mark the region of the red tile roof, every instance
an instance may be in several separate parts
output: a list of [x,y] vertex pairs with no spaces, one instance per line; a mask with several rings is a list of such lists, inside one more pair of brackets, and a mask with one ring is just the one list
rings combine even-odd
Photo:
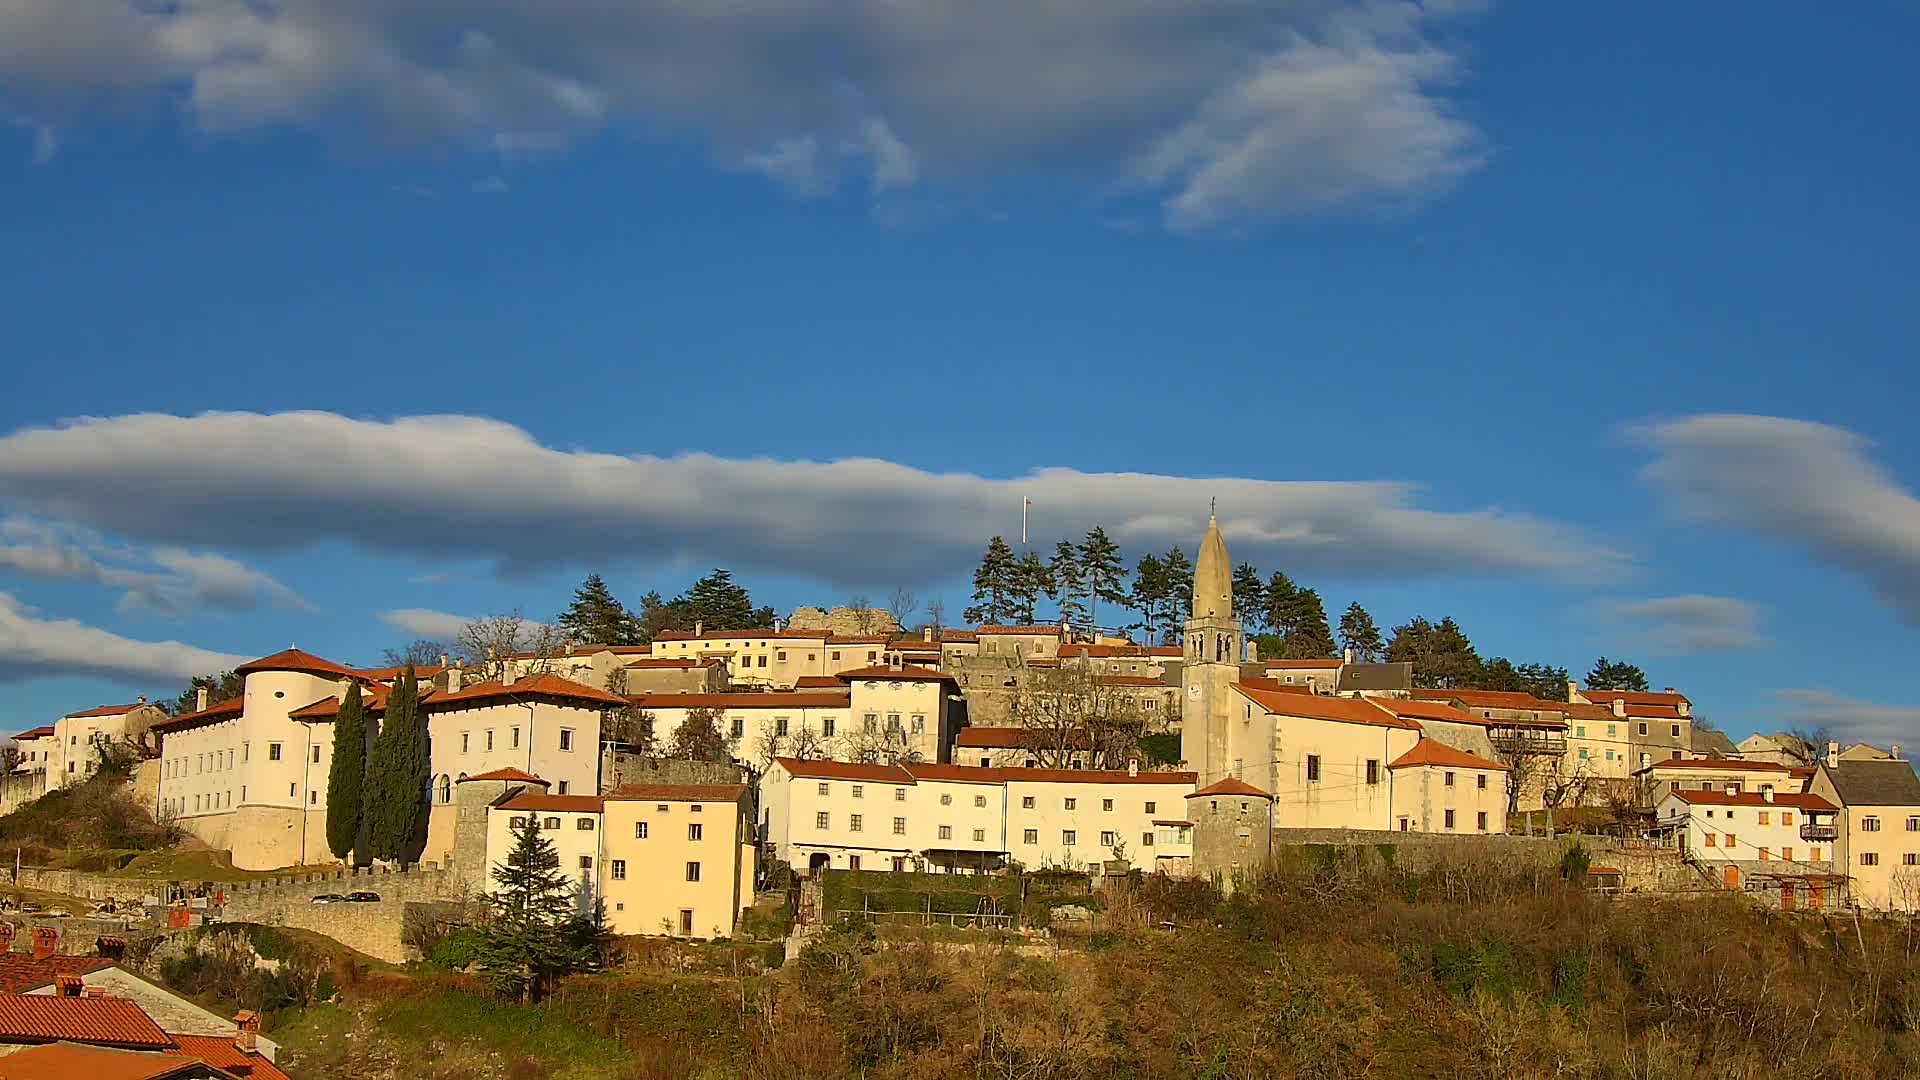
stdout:
[[979,632],[971,630],[963,630],[947,629],[939,632],[936,636],[936,640],[943,644],[954,643],[977,643]]
[[289,671],[331,677],[360,677],[360,673],[336,663],[295,648],[288,649],[244,664],[234,669],[235,673],[243,676],[253,672],[276,671]]
[[1059,625],[986,625],[977,628],[974,632],[978,635],[1006,634],[1036,636],[1059,636],[1063,633]]
[[604,797],[605,801],[730,803],[739,801],[749,789],[743,784],[637,784],[622,786]]
[[630,695],[624,700],[642,709],[669,708],[706,708],[710,709],[845,708],[850,705],[850,694],[844,691],[837,694],[820,691],[706,694],[654,694]]
[[1278,692],[1248,687],[1237,682],[1233,688],[1265,710],[1279,715],[1418,731],[1421,727],[1416,722],[1400,718],[1376,706],[1366,699],[1332,697]]
[[1270,670],[1316,670],[1341,667],[1344,661],[1340,658],[1328,659],[1281,659],[1264,661],[1263,666]]
[[[114,1049],[70,1043],[55,1043],[25,1048],[0,1058],[0,1080],[70,1080],[81,1077],[91,1080],[170,1080],[204,1075],[205,1067],[214,1067],[216,1077],[235,1078],[239,1076],[196,1058],[188,1058],[172,1052],[160,1053]],[[254,1073],[259,1077],[279,1080],[286,1075],[275,1069],[273,1073]]]
[[42,726],[18,734],[12,737],[16,740],[28,740],[53,736],[56,730],[51,726]]
[[550,787],[549,782],[519,769],[510,767],[490,771],[482,774],[461,777],[461,782],[470,781],[505,781],[535,783]]
[[688,631],[662,631],[654,635],[655,641],[682,641],[760,639],[799,639],[826,640],[826,631],[750,629],[729,631],[706,631],[697,635]]
[[1604,705],[1581,703],[1569,703],[1559,706],[1571,718],[1593,721],[1616,718],[1611,709]]
[[1143,771],[1133,775],[1124,770],[1096,770],[976,767],[920,763],[896,766],[775,758],[792,776],[803,779],[836,779],[907,785],[913,785],[917,774],[932,780],[960,780],[984,782],[1073,783],[1192,784],[1197,776],[1191,772],[1161,772]]
[[1627,716],[1634,719],[1678,720],[1687,718],[1682,716],[1676,706],[1662,705],[1628,705]]
[[1145,676],[1095,675],[1094,679],[1095,685],[1118,686],[1155,687],[1177,689],[1160,678]]
[[1682,693],[1659,693],[1601,690],[1581,690],[1580,694],[1595,703],[1609,703],[1616,699],[1624,701],[1629,705],[1663,705],[1672,706],[1682,703],[1691,704],[1690,700]]
[[1179,646],[1144,646],[1133,644],[1118,645],[1106,644],[1066,643],[1059,646],[1059,655],[1068,658],[1082,657],[1101,658],[1181,657],[1185,654]]
[[[1024,749],[1034,744],[1034,734],[1024,727],[1000,726],[970,726],[960,729],[956,736],[955,747],[966,749]],[[1086,732],[1078,731],[1069,736],[1075,748],[1083,748],[1088,745]],[[1048,734],[1043,736],[1051,745],[1055,736]]]
[[65,714],[65,718],[83,718],[121,715],[146,706],[145,701],[132,704],[112,706],[102,706],[87,710]]
[[657,669],[688,669],[720,666],[721,662],[715,659],[699,657],[674,657],[658,658],[646,657],[624,662],[623,667],[630,669],[646,670]]
[[1487,726],[1488,721],[1440,702],[1379,697],[1370,697],[1365,699],[1378,707],[1403,718],[1470,724],[1482,727]]
[[1651,762],[1646,769],[1695,769],[1790,773],[1790,766],[1773,762],[1726,759],[1670,759]]
[[0,993],[20,994],[53,984],[58,975],[81,975],[116,966],[113,960],[97,957],[54,956],[44,959],[35,959],[30,953],[0,953]]
[[[397,678],[406,671],[405,665],[366,669],[360,669],[354,673],[364,679],[386,682]],[[415,666],[414,670],[416,678],[427,679],[446,671],[452,665],[429,664]]]
[[65,997],[46,995],[0,994],[0,1042],[43,1042],[66,1041],[138,1048],[164,1049],[174,1045],[173,1041],[134,1001],[112,997]]
[[882,634],[833,634],[826,638],[827,645],[890,645],[893,640],[892,635]]
[[869,781],[908,785],[913,783],[912,776],[899,766],[776,757],[775,761],[794,777],[810,779],[837,779]]
[[1481,758],[1430,738],[1422,738],[1415,746],[1389,764],[1389,769],[1423,766],[1430,766],[1499,771],[1510,771],[1507,765]]
[[846,682],[837,676],[824,675],[818,676],[809,675],[800,677],[796,680],[795,689],[826,689],[845,691],[847,687]]
[[1191,793],[1187,798],[1214,796],[1248,796],[1274,799],[1273,795],[1245,782],[1238,778],[1229,776]]
[[288,1074],[259,1053],[243,1051],[236,1045],[233,1036],[215,1036],[174,1033],[172,1037],[178,1045],[178,1050],[167,1052],[172,1055],[197,1059],[245,1080],[289,1080]]
[[904,767],[918,781],[938,781],[995,784],[1003,783],[1005,770],[989,767],[978,767],[955,764],[915,763]]
[[918,681],[954,681],[953,676],[932,669],[904,664],[897,668],[881,665],[852,669],[839,672],[836,677],[843,680]]
[[184,731],[239,717],[244,710],[244,697],[237,697],[210,706],[204,710],[184,714],[151,724],[150,730],[165,733]]
[[1819,796],[1807,793],[1774,793],[1770,801],[1762,792],[1742,792],[1737,794],[1724,791],[1681,790],[1663,793],[1690,803],[1721,805],[1765,807],[1773,805],[1819,812],[1837,811],[1838,807]]
[[1125,770],[1095,770],[1024,768],[995,769],[1009,782],[1084,783],[1115,784],[1193,784],[1198,774],[1188,771],[1141,771],[1133,775]]
[[467,706],[505,699],[539,697],[590,703],[605,707],[628,705],[626,698],[549,673],[540,673],[523,677],[508,685],[495,681],[480,682],[456,692],[422,699],[423,706],[436,709]]
[[1457,701],[1472,707],[1533,711],[1566,712],[1566,703],[1543,700],[1523,692],[1443,689],[1415,689],[1410,692],[1413,698],[1423,700]]
[[580,813],[601,813],[604,808],[604,797],[596,795],[557,795],[526,792],[495,806],[496,809]]
[[[341,696],[330,696],[292,711],[288,715],[290,719],[302,721],[331,721],[337,719],[343,700]],[[371,713],[383,713],[388,704],[392,691],[390,687],[375,682],[362,687],[362,701],[363,711]],[[438,692],[431,685],[417,685],[418,700],[424,702]]]

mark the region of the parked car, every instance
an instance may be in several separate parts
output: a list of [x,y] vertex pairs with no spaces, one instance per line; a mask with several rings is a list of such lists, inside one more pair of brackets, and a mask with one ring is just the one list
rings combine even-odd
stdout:
[[323,894],[312,897],[311,904],[328,904],[346,902],[347,898],[339,894]]
[[381,898],[378,893],[370,891],[357,891],[345,895],[344,902],[352,903],[380,902]]

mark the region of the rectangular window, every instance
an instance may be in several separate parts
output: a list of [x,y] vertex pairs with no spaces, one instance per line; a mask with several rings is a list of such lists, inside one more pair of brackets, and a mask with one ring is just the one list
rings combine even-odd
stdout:
[[893,792],[894,796],[894,801],[898,802],[902,802],[906,801],[906,792],[904,788],[895,788]]
[[698,822],[688,823],[687,832],[687,837],[690,842],[697,842],[703,839],[703,824]]
[[1880,821],[1878,817],[1872,816],[1867,816],[1862,819],[1861,826],[1863,832],[1876,832],[1880,831]]
[[690,909],[680,909],[679,916],[680,935],[692,937],[693,931],[694,912]]
[[985,830],[982,828],[977,828],[973,830],[973,840],[977,843],[985,841]]
[[831,738],[835,733],[835,717],[831,715],[826,715],[822,720],[823,736]]
[[837,661],[841,660],[841,652],[836,650],[831,652],[831,658],[833,661]]
[[743,737],[744,733],[744,717],[736,715],[731,720],[729,729],[732,737],[736,739]]
[[943,793],[940,797],[941,806],[950,806],[952,803],[952,795],[949,793]]
[[1794,858],[1794,849],[1791,847],[1783,847],[1781,853],[1781,857],[1783,861],[1791,862]]
[[1617,736],[1617,725],[1613,724],[1609,724],[1607,727],[1607,734],[1609,738]]
[[1144,813],[1151,814],[1157,812],[1156,807],[1157,805],[1155,801],[1146,801],[1144,805]]
[[1583,725],[1580,726],[1576,726],[1575,733],[1575,737],[1580,738],[1585,738],[1585,730]]
[[269,761],[278,761],[282,759],[282,744],[278,742],[271,742],[269,745]]
[[1762,810],[1758,812],[1758,817],[1757,824],[1763,826],[1770,825],[1770,812]]
[[611,861],[610,868],[610,877],[614,880],[625,880],[626,876],[626,864],[624,860],[615,859]]
[[1716,835],[1711,833],[1706,833],[1704,837],[1704,843],[1706,847],[1716,847]]
[[520,730],[516,725],[510,729],[510,748],[518,748],[520,744]]
[[1153,832],[1142,832],[1141,846],[1146,847],[1154,846],[1155,838]]
[[585,816],[576,819],[576,831],[593,831],[596,827],[594,818]]
[[1024,796],[1022,799],[1022,809],[1034,809],[1036,804],[1035,797],[1031,796]]
[[1648,733],[1648,725],[1643,722],[1637,725],[1638,735],[1644,738]]
[[1077,799],[1074,797],[1065,797],[1063,800],[1064,809],[1069,810],[1074,810],[1077,806]]
[[952,830],[951,826],[945,825],[938,826],[938,839],[945,840],[952,840]]
[[[316,764],[320,762],[321,750],[320,745],[316,744],[310,748],[311,752],[311,761]],[[215,755],[216,766],[220,766],[223,755]]]
[[776,717],[775,724],[775,735],[783,737],[789,734],[789,717]]
[[1816,862],[1822,861],[1822,849],[1816,847],[1811,849],[1810,854],[1810,860]]
[[1444,786],[1449,787],[1455,786],[1455,773],[1447,770],[1444,774]]
[[787,653],[783,650],[776,652],[776,660],[780,663],[787,663]]
[[1107,848],[1111,848],[1117,845],[1117,834],[1112,831],[1103,831],[1101,834],[1101,846]]
[[1023,832],[1023,843],[1029,845],[1036,845],[1038,842],[1038,829],[1025,829]]
[[317,800],[318,790],[309,790],[309,805],[317,805]]
[[461,732],[461,745],[460,752],[464,754],[468,753],[470,749],[470,733],[466,732]]
[[573,730],[563,728],[559,730],[559,737],[558,746],[560,751],[571,751],[573,748]]
[[561,795],[565,795],[569,793],[570,781],[563,780],[558,782],[558,788],[557,793]]
[[690,861],[686,863],[685,880],[688,882],[699,882],[701,879],[701,864],[696,861]]
[[1488,829],[1488,816],[1486,812],[1477,812],[1477,830],[1485,833]]
[[902,727],[900,714],[889,713],[887,716],[887,731],[891,733],[896,733],[902,731]]
[[912,716],[910,721],[911,725],[910,730],[912,734],[924,734],[925,728],[925,716],[917,714]]
[[1770,848],[1762,847],[1758,849],[1759,854],[1758,857],[1759,861],[1771,861],[1771,857]]
[[851,786],[851,793],[852,797],[858,799],[864,797],[864,785],[856,784]]
[[863,731],[867,734],[876,734],[878,731],[878,715],[870,712],[863,715]]
[[986,805],[986,797],[983,795],[975,794],[973,801],[975,808],[984,808]]
[[1307,768],[1307,782],[1318,782],[1320,778],[1320,756],[1311,754],[1306,758]]
[[829,795],[829,784],[825,782],[819,782],[816,789],[818,796],[824,797]]
[[649,823],[645,821],[640,821],[635,823],[634,835],[636,839],[647,839],[649,834]]
[[852,832],[861,832],[863,828],[863,815],[859,814],[852,814],[849,818],[849,830]]
[[892,832],[896,835],[904,835],[906,832],[906,819],[903,817],[896,817],[892,819]]
[[1680,738],[1680,725],[1674,723],[1671,727],[1671,736],[1675,738]]
[[1102,799],[1102,810],[1108,812],[1114,811],[1114,799]]
[[1910,816],[1906,819],[1907,823],[1906,827],[1909,832],[1920,831],[1920,816]]
[[1877,853],[1871,852],[1862,852],[1860,855],[1860,864],[1866,866],[1877,866],[1879,861]]
[[588,855],[582,855],[578,857],[578,865],[581,870],[590,870],[593,866],[593,857]]
[[1483,773],[1476,776],[1477,783],[1476,785],[1477,789],[1484,790],[1488,787],[1488,777]]
[[495,746],[493,729],[485,730],[485,749],[490,752],[494,750]]
[[1784,826],[1790,826],[1794,824],[1794,816],[1792,812],[1788,811],[1781,811],[1781,824]]
[[1365,764],[1365,784],[1370,785],[1379,785],[1379,759],[1368,759]]
[[1736,846],[1736,834],[1726,834],[1724,838],[1724,846],[1730,848]]
[[1903,865],[1911,866],[1920,865],[1920,854],[1912,853],[1904,853],[1902,857]]
[[1451,809],[1444,810],[1444,827],[1448,830],[1453,830],[1455,827],[1455,811]]
[[1076,830],[1064,830],[1062,834],[1062,841],[1063,845],[1068,847],[1075,846],[1077,838]]
[[767,666],[767,657],[763,654],[757,658],[757,667],[764,668]]
[[852,871],[860,871],[862,861],[860,855],[848,855],[848,869]]
[[816,828],[822,830],[829,829],[830,817],[828,812],[822,811],[816,813]]

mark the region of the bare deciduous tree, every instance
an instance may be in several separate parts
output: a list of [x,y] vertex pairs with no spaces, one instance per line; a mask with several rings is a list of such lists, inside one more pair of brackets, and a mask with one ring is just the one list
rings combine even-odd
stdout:
[[1090,669],[1078,665],[1059,669],[1025,669],[1018,672],[1009,712],[1012,719],[1027,732],[1026,747],[1041,767],[1071,767],[1077,754],[1084,754],[1090,768],[1124,768],[1128,757],[1138,753],[1138,740],[1150,732],[1152,720],[1139,695],[1121,687],[1104,685]]
[[517,611],[506,614],[482,617],[471,622],[461,631],[456,644],[468,663],[478,668],[484,678],[504,681],[549,670],[552,658],[563,653],[566,646],[564,634],[558,627],[529,621]]
[[890,597],[887,610],[897,629],[903,630],[909,625],[908,621],[918,606],[918,598],[914,592],[903,586],[894,589]]
[[421,638],[398,648],[389,648],[384,651],[385,667],[403,667],[410,664],[417,667],[436,665],[450,652],[443,642]]
[[876,622],[874,610],[868,597],[863,594],[855,594],[848,602],[854,621],[856,631],[862,635],[873,633]]
[[927,602],[926,608],[928,616],[927,625],[934,631],[934,635],[937,640],[944,626],[944,601],[937,598]]

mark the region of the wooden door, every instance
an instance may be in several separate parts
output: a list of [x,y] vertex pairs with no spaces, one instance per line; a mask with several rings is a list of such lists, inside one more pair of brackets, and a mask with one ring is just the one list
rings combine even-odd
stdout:
[[1820,910],[1824,908],[1826,887],[1824,882],[1809,882],[1808,908],[1814,910]]
[[1792,911],[1796,909],[1797,896],[1795,883],[1788,881],[1781,881],[1780,907],[1784,911]]
[[1724,887],[1729,890],[1738,890],[1740,886],[1740,872],[1736,866],[1729,865],[1724,868]]

